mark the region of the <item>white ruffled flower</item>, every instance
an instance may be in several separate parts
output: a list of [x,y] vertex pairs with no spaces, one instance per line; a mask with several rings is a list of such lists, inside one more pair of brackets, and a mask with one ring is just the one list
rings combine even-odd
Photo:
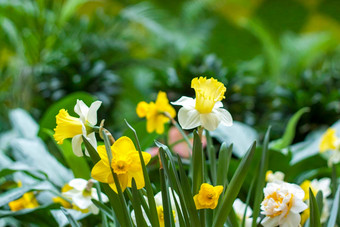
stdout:
[[194,88],[196,95],[196,99],[184,96],[171,104],[176,105],[184,106],[178,111],[178,119],[180,124],[183,129],[192,129],[197,127],[202,126],[208,130],[211,131],[215,130],[221,122],[227,126],[231,126],[233,122],[231,114],[227,110],[223,109],[223,105],[221,101],[224,97],[224,94],[226,90],[225,86],[220,82],[213,78],[207,79],[204,76],[199,78],[195,78],[192,80],[191,87]]
[[277,181],[282,182],[284,180],[285,174],[283,172],[277,171],[273,173],[274,172],[270,170],[266,172],[266,181],[269,182],[273,182]]
[[264,195],[265,197],[261,205],[262,214],[266,215],[266,216],[261,223],[264,227],[272,227],[276,226],[285,227],[298,227],[300,223],[301,218],[300,213],[301,212],[308,208],[308,207],[303,201],[305,194],[303,190],[297,185],[283,182],[274,182],[268,183],[264,190]]
[[253,212],[251,208],[249,207],[250,206],[246,207],[246,204],[241,201],[241,200],[237,198],[234,202],[233,204],[233,208],[239,220],[242,221],[245,212],[246,210],[245,221],[245,226],[247,227],[251,227],[252,225],[252,223],[253,219],[249,216],[251,216]]
[[[158,217],[159,222],[161,227],[164,227],[164,218],[163,207],[162,196],[161,191],[154,196]],[[178,195],[175,192],[174,196],[171,189],[170,188],[169,193],[170,201],[172,209],[172,211],[175,223],[175,226],[177,227],[181,226],[179,224],[178,215],[176,207],[175,200],[173,199],[176,199],[177,204],[180,205],[180,203]],[[143,208],[142,207],[143,216],[146,222],[147,226],[152,226]],[[135,225],[137,225],[136,222],[135,212],[134,209],[131,213],[131,217]],[[148,201],[146,197],[145,197],[144,197],[147,203]]]
[[[93,180],[86,181],[86,180],[80,178],[76,178],[72,180],[67,184],[73,189],[67,190],[68,191],[62,193],[62,195],[66,198],[70,200],[79,208],[83,211],[87,211],[92,213],[94,214],[98,214],[99,212],[99,208],[92,203],[91,199],[99,200],[96,188],[93,188]],[[108,198],[105,194],[101,193],[101,198],[104,203],[108,202]]]
[[[83,141],[82,136],[86,137],[89,141],[96,149],[97,143],[95,135],[95,132],[93,132],[93,128],[97,123],[97,112],[102,102],[98,101],[93,102],[89,108],[82,100],[77,100],[74,110],[79,116],[79,118],[71,117],[65,109],[61,109],[56,117],[57,123],[57,127],[54,129],[55,131],[54,137],[58,144],[62,144],[64,139],[68,138],[72,138],[72,147],[74,154],[78,156],[78,157],[83,156],[81,145]],[[86,149],[85,150],[86,155],[89,155]]]

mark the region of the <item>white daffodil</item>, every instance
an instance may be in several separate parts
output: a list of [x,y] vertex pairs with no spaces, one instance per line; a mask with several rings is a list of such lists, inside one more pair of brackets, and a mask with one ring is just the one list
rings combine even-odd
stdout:
[[[331,190],[330,186],[331,180],[328,178],[323,178],[319,180],[315,179],[311,180],[313,181],[306,180],[301,184],[301,188],[304,190],[305,194],[304,200],[308,203],[309,201],[309,188],[311,189],[315,197],[319,191],[322,191],[323,199],[323,208],[321,212],[321,223],[325,223],[328,219],[329,215],[329,202],[327,201],[327,197],[331,194]],[[305,216],[309,217],[309,211],[307,211],[305,215]]]
[[[68,187],[69,186],[67,191],[62,192],[62,195],[66,198],[72,201],[77,208],[83,212],[91,212],[94,214],[98,214],[99,212],[99,208],[94,205],[91,200],[92,199],[99,200],[98,197],[97,190],[91,186],[93,186],[93,180],[86,181],[86,180],[79,178],[75,178],[68,183]],[[108,202],[108,198],[105,194],[101,193],[101,198],[104,203]]]
[[331,166],[332,164],[336,164],[340,162],[340,137],[339,139],[336,135],[336,130],[332,128],[329,128],[323,135],[320,142],[319,149],[321,153],[325,153],[323,152],[328,151],[330,152],[330,156],[328,160],[328,165]]
[[[72,146],[74,154],[78,156],[78,157],[83,156],[81,145],[83,141],[82,136],[86,137],[92,145],[96,148],[97,146],[97,142],[95,136],[95,132],[93,132],[93,128],[97,123],[97,111],[101,105],[101,101],[94,101],[89,108],[82,100],[77,100],[74,110],[79,116],[79,118],[71,117],[65,109],[61,109],[56,117],[57,127],[54,129],[55,131],[54,137],[58,144],[62,144],[64,139],[68,138],[72,138]],[[86,155],[88,155],[86,148],[85,150]]]
[[226,90],[225,86],[220,82],[213,78],[207,79],[204,76],[199,78],[194,78],[191,83],[191,87],[194,88],[196,95],[195,99],[188,97],[184,96],[171,104],[176,105],[184,106],[178,111],[178,119],[180,124],[183,129],[190,129],[202,126],[208,130],[211,131],[215,130],[221,122],[227,126],[231,126],[233,122],[231,114],[227,110],[223,109],[223,105],[221,101],[224,97],[224,94]]
[[269,170],[266,173],[266,181],[269,182],[273,182],[278,181],[280,182],[284,180],[285,174],[283,172],[277,171],[273,173],[273,171]]
[[246,208],[246,204],[241,201],[241,200],[237,198],[234,202],[233,205],[234,210],[239,220],[242,222],[244,214],[246,211],[245,220],[245,226],[247,227],[251,227],[252,225],[252,221],[254,220],[250,217],[252,214],[252,210],[249,206],[247,207]]
[[[164,227],[164,218],[163,207],[162,196],[161,191],[154,196],[158,217],[160,227]],[[175,192],[173,196],[173,194],[171,189],[170,188],[169,193],[170,201],[172,209],[172,211],[175,223],[175,226],[177,227],[181,226],[179,224],[178,215],[175,202],[175,198],[178,204],[180,204],[180,202],[177,194]],[[143,208],[142,207],[143,216],[146,222],[147,226],[152,226]],[[136,223],[136,219],[134,209],[131,213],[131,217],[135,225],[137,225]],[[146,202],[147,202],[147,198],[145,197]]]
[[264,195],[265,197],[261,205],[262,214],[266,215],[266,216],[261,223],[264,227],[271,227],[275,226],[286,227],[298,227],[300,223],[301,218],[300,213],[301,212],[308,208],[308,207],[303,201],[305,194],[303,190],[297,185],[283,182],[274,182],[268,183],[264,190]]

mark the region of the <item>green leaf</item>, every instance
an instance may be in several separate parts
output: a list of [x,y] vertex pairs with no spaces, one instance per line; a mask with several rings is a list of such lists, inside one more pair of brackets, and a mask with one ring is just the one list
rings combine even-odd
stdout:
[[197,194],[202,183],[203,183],[204,179],[204,163],[202,143],[197,131],[193,131],[194,139],[193,144],[192,165],[191,165],[193,172],[192,170],[193,176],[193,184],[192,188],[193,194]]
[[136,179],[132,178],[132,204],[134,209],[136,220],[137,226],[146,227],[147,225],[145,221],[145,219],[142,212],[141,206],[141,202],[140,200],[144,198],[140,198],[140,194],[138,192],[135,180]]
[[97,200],[93,199],[90,200],[94,203],[92,204],[94,204],[108,217],[112,220],[114,221],[115,219],[113,215],[112,214],[112,210],[104,204],[101,202]]
[[86,159],[79,157],[76,156],[73,151],[71,142],[67,140],[64,140],[63,144],[57,144],[53,136],[54,132],[54,131],[45,128],[41,131],[47,134],[53,142],[54,145],[59,151],[63,156],[66,162],[71,169],[73,173],[75,178],[79,178],[88,179],[90,178],[90,170],[88,165],[86,161]]
[[141,164],[144,178],[145,182],[145,187],[147,192],[148,202],[150,209],[150,214],[151,218],[150,221],[153,227],[154,226],[159,226],[159,223],[157,211],[155,202],[154,197],[153,191],[148,173],[146,167],[142,154],[141,147],[138,138],[137,134],[134,128],[125,120],[125,122],[129,128],[133,131],[134,135],[137,145],[137,147],[139,154]]
[[340,186],[338,186],[333,202],[333,203],[330,214],[329,219],[327,225],[327,227],[332,227],[336,226],[336,221],[339,213],[340,201]]
[[293,115],[290,119],[285,130],[284,134],[281,139],[276,140],[271,142],[270,144],[270,148],[279,150],[287,147],[292,143],[295,136],[296,126],[299,120],[303,114],[309,112],[311,108],[307,107],[303,107],[305,108],[302,108]]
[[60,13],[59,20],[59,25],[61,25],[61,26],[67,21],[71,18],[71,16],[75,15],[76,11],[80,6],[86,2],[88,1],[86,0],[67,0],[63,5]]
[[75,112],[74,111],[74,106],[76,105],[77,99],[84,101],[85,104],[89,105],[96,100],[93,96],[87,93],[83,92],[76,92],[66,96],[57,102],[51,105],[45,112],[39,123],[40,127],[40,129],[39,136],[44,139],[45,139],[43,134],[41,130],[45,128],[53,130],[56,126],[56,120],[52,120],[56,118],[57,113],[58,114],[60,109],[66,109],[71,116],[77,116]]
[[309,196],[310,214],[310,226],[313,227],[321,227],[320,218],[320,213],[316,199],[313,193],[310,187],[309,190]]
[[263,198],[263,190],[265,183],[265,175],[268,168],[268,144],[270,140],[270,132],[271,128],[270,126],[267,130],[264,140],[263,148],[261,158],[260,166],[257,183],[256,185],[254,202],[253,207],[253,219],[252,226],[254,227],[258,226],[256,221],[258,216],[260,212],[260,205]]
[[0,178],[14,173],[17,172],[23,172],[28,175],[36,179],[41,180],[45,180],[48,178],[47,174],[42,171],[38,170],[35,170],[35,169],[24,164],[19,162],[15,162],[9,166],[2,168],[0,172]]
[[250,168],[256,149],[256,142],[254,142],[251,146],[239,165],[232,179],[229,184],[225,193],[217,209],[216,215],[214,218],[213,226],[216,227],[223,226],[226,221],[229,214],[232,208],[233,203],[237,196],[239,192],[247,174]]
[[233,144],[229,144],[231,145],[227,147],[226,143],[223,143],[220,148],[218,161],[217,180],[216,184],[219,185],[226,187],[228,180],[228,173],[231,156],[232,156]]
[[61,210],[67,218],[71,226],[72,227],[80,227],[80,225],[78,223],[73,217],[65,208],[62,207],[60,208]]
[[[160,176],[161,190],[163,207],[164,221],[164,225],[165,227],[169,227],[174,226],[173,214],[172,213],[171,203],[169,197],[168,187],[167,186],[164,171],[163,167],[159,169]],[[163,165],[166,165],[166,163],[163,163]],[[161,147],[160,149],[162,149]]]
[[213,145],[212,139],[208,130],[205,130],[207,141],[207,150],[206,148],[208,155],[209,159],[209,163],[211,178],[211,182],[214,184],[212,185],[216,185],[217,175],[216,155],[216,153],[215,149]]

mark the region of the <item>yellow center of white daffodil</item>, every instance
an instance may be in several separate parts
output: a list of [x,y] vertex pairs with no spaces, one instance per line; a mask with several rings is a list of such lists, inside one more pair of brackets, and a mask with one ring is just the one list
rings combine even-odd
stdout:
[[[286,209],[280,209],[278,208],[282,208],[283,205],[286,205],[287,209],[286,211],[286,215],[288,214],[292,206],[293,194],[289,193],[289,194],[284,195],[275,191],[271,194],[270,194],[264,199],[264,203],[265,211],[269,213],[267,216],[272,217],[272,218],[282,214],[285,210]],[[290,198],[288,202],[284,200],[286,198],[285,197],[289,196],[290,194]],[[286,204],[282,204],[285,202],[286,202]]]
[[213,78],[207,79],[204,77],[198,77],[200,78],[195,78],[192,80],[191,87],[195,90],[196,96],[196,102],[195,106],[196,110],[202,114],[209,113],[211,112],[216,103],[216,102],[220,101],[224,98],[225,98],[224,94],[226,91],[226,87],[220,82]]
[[64,139],[73,137],[76,135],[82,134],[82,124],[79,118],[71,117],[65,109],[61,109],[56,117],[56,120],[57,126],[54,130],[55,132],[54,137],[58,144],[62,144]]
[[320,152],[324,152],[328,150],[334,150],[338,147],[336,145],[337,140],[336,133],[335,129],[329,128],[324,134],[322,137],[319,148],[320,150]]

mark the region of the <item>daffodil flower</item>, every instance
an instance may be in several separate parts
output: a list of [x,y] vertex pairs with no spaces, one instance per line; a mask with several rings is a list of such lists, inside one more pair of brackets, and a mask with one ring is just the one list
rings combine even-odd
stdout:
[[332,153],[331,154],[328,160],[328,165],[330,166],[333,164],[331,163],[336,164],[340,162],[340,138],[337,137],[335,129],[329,128],[323,135],[321,139],[321,141],[319,147],[320,152],[323,153],[326,151],[330,151]]
[[154,102],[146,103],[145,101],[139,102],[136,109],[137,115],[141,118],[146,117],[147,121],[147,132],[151,134],[154,130],[158,134],[163,134],[164,130],[164,124],[169,122],[171,120],[164,114],[167,114],[173,118],[177,115],[173,107],[170,105],[165,92],[159,91],[155,104]]
[[[96,188],[93,188],[93,180],[86,181],[86,180],[79,178],[75,178],[68,183],[68,190],[63,190],[65,191],[61,194],[66,198],[70,200],[75,204],[76,210],[79,210],[85,213],[90,212],[94,214],[98,214],[99,212],[99,208],[92,203],[91,199],[99,200],[98,198],[98,194]],[[108,202],[108,198],[105,194],[101,193],[101,198],[104,203]]]
[[[137,189],[143,188],[145,184],[142,168],[139,156],[139,154],[130,138],[124,136],[120,138],[111,146],[112,158],[111,162],[109,162],[105,146],[98,146],[97,150],[99,155],[101,159],[93,168],[91,174],[93,178],[99,181],[104,183],[108,183],[113,190],[117,193],[117,189],[111,171],[111,167],[117,175],[122,191],[124,191],[127,187],[131,187],[132,182],[132,178],[134,178],[136,183]],[[145,165],[149,162],[151,158],[150,153],[142,152]]]
[[[315,179],[314,178],[311,182],[310,180],[306,180],[300,185],[303,190],[304,190],[305,194],[304,200],[308,203],[309,201],[309,188],[310,188],[315,196],[320,191],[322,191],[323,199],[323,206],[320,219],[321,223],[325,223],[327,221],[329,214],[329,205],[327,199],[327,198],[331,193],[330,185],[331,181],[329,178],[323,178],[319,180]],[[303,223],[309,218],[310,214],[310,210],[308,209],[304,211],[302,215],[302,219],[301,223]]]
[[245,218],[245,227],[251,227],[252,225],[252,220],[251,216],[253,212],[251,208],[244,203],[239,199],[238,198],[234,201],[233,206],[233,208],[238,219],[242,222],[244,214],[245,213],[246,213]]
[[22,194],[24,195],[20,198],[16,200],[9,202],[9,204],[8,204],[12,212],[13,211],[18,211],[24,209],[32,209],[38,207],[39,205],[34,194],[34,192],[28,192],[24,194]]
[[[154,197],[156,205],[157,213],[160,226],[160,227],[164,227],[164,217],[163,204],[161,191],[154,196]],[[170,188],[169,193],[170,202],[172,209],[172,211],[175,223],[174,223],[176,227],[179,227],[178,215],[176,207],[175,200],[177,201],[177,204],[180,204],[178,196],[176,193],[173,194],[171,189]],[[143,216],[146,222],[147,226],[152,226],[146,214],[144,209],[142,207]],[[134,209],[131,213],[131,217],[135,225],[137,226],[135,214]],[[145,197],[144,197],[146,201],[147,203],[147,198]]]
[[207,183],[203,183],[200,188],[199,193],[194,196],[194,200],[196,208],[197,209],[207,209],[207,208],[211,209],[215,209],[218,203],[218,200],[223,190],[223,186],[215,186],[215,187]]
[[283,182],[274,182],[268,183],[264,190],[264,195],[265,197],[261,205],[262,214],[266,216],[261,223],[265,227],[270,227],[277,226],[284,227],[295,226],[299,226],[301,218],[300,213],[301,212],[308,208],[308,207],[303,201],[305,194],[303,190],[297,185]]
[[[72,148],[75,155],[79,157],[83,155],[81,145],[83,141],[82,136],[85,136],[94,147],[98,145],[95,136],[95,132],[93,132],[93,128],[97,123],[97,111],[101,105],[101,101],[94,101],[89,108],[82,100],[77,100],[77,104],[75,105],[74,110],[79,116],[79,118],[73,117],[69,115],[65,109],[61,109],[56,117],[57,126],[54,130],[55,132],[54,137],[58,144],[63,144],[64,139],[72,138]],[[88,155],[86,148],[85,150],[86,155]]]
[[273,182],[277,181],[282,182],[284,180],[285,174],[282,172],[278,171],[274,172],[270,170],[269,169],[266,173],[265,181],[266,180],[268,182]]
[[207,79],[204,76],[199,78],[194,78],[191,83],[191,87],[195,90],[196,95],[195,99],[188,97],[184,96],[171,104],[176,105],[184,106],[178,111],[178,119],[180,124],[183,129],[192,129],[197,127],[202,126],[208,130],[211,131],[215,130],[221,122],[227,126],[231,126],[233,122],[231,114],[227,110],[223,109],[223,105],[221,101],[224,97],[226,90],[225,86],[220,82],[213,78]]

